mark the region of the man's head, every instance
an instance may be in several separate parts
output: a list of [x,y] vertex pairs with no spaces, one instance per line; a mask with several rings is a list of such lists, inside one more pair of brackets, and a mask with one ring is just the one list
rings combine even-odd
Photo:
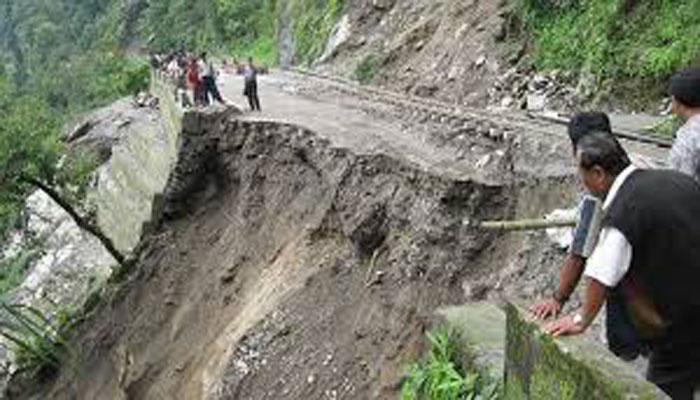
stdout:
[[671,78],[669,86],[669,91],[672,96],[672,112],[683,119],[687,119],[697,114],[700,114],[700,68],[690,68],[677,73]]
[[600,132],[612,134],[611,124],[608,116],[602,112],[582,112],[584,113],[579,113],[572,117],[568,124],[568,133],[575,153],[579,140],[583,137],[594,132]]
[[612,135],[602,132],[594,132],[582,137],[578,142],[576,148],[576,158],[581,179],[585,187],[590,193],[602,199],[606,196],[615,179],[624,169],[630,165],[629,157],[617,140]]
[[200,59],[205,60],[207,59],[207,54],[206,52],[202,52],[200,56]]
[[252,66],[253,64],[253,59],[254,58],[250,57],[248,59],[248,64]]

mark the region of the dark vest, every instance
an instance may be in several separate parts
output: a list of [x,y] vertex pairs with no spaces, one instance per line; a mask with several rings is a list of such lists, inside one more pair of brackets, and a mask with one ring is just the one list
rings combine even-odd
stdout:
[[[677,379],[688,374],[697,375],[700,365],[700,311],[700,186],[693,178],[675,171],[663,170],[637,170],[632,173],[622,185],[607,212],[604,223],[621,231],[632,246],[632,261],[627,277],[651,300],[667,326],[666,333],[658,342],[652,356],[651,379],[658,382]],[[652,365],[656,354],[656,366]]]

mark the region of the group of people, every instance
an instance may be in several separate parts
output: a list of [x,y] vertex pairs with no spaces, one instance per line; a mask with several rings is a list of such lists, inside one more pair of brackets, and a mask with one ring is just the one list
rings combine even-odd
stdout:
[[[633,165],[628,155],[612,133],[609,118],[603,112],[580,113],[571,119],[568,129],[578,173],[585,188],[602,202],[604,216],[594,250],[589,254],[569,252],[562,266],[559,285],[550,298],[531,307],[531,312],[540,319],[559,318],[545,325],[545,330],[554,336],[580,334],[587,329],[606,303],[606,334],[610,350],[622,359],[631,360],[641,355],[649,356],[647,377],[672,398],[683,400],[700,399],[700,69],[687,69],[673,76],[670,83],[673,112],[686,122],[678,131],[667,162],[670,169],[646,169]],[[583,276],[587,282],[582,308],[572,315],[558,317],[562,309]],[[595,228],[587,223],[591,221],[581,217],[574,237]]]
[[[175,97],[183,107],[202,106],[207,106],[215,102],[224,105],[228,104],[219,91],[216,80],[219,74],[212,61],[208,57],[206,52],[202,52],[198,57],[181,50],[163,57],[155,55],[151,57],[152,67],[163,72],[173,81],[175,88]],[[226,59],[223,63],[223,69],[225,73],[236,73],[244,76],[244,94],[248,99],[251,111],[261,111],[258,94],[257,83],[258,68],[254,64],[253,59],[249,58],[246,64],[240,65],[235,61],[230,65]]]

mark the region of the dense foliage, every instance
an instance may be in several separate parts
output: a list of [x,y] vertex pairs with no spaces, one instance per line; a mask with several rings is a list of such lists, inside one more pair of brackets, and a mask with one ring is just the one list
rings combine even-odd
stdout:
[[344,5],[344,0],[204,0],[193,3],[187,0],[151,0],[140,25],[140,34],[149,40],[153,47],[159,49],[185,48],[192,49],[213,50],[220,53],[242,57],[252,56],[260,62],[270,65],[277,63],[279,55],[278,35],[283,25],[288,24],[293,36],[295,59],[298,63],[310,63],[321,55],[331,30],[339,18]]
[[[678,69],[700,61],[700,0],[518,0],[517,16],[524,34],[528,35],[532,45],[532,59],[539,69],[587,70],[595,76],[600,84],[617,86],[624,89],[637,88],[644,90],[656,87]],[[634,97],[640,93],[631,93]]]

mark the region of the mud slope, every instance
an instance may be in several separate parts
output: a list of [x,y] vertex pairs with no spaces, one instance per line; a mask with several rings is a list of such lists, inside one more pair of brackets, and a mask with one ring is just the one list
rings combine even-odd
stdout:
[[[511,158],[513,165],[493,164],[489,173],[457,174],[415,163],[391,151],[386,153],[349,150],[363,144],[358,130],[355,145],[342,149],[322,136],[295,125],[212,111],[185,114],[178,163],[169,181],[165,199],[157,206],[164,218],[141,246],[140,258],[133,274],[77,332],[72,349],[74,359],[38,398],[67,399],[246,399],[395,398],[405,364],[418,355],[431,314],[438,305],[460,303],[498,288],[501,280],[517,288],[521,268],[505,276],[497,275],[507,266],[522,268],[531,261],[545,266],[557,257],[531,249],[523,255],[519,242],[498,240],[491,234],[471,231],[464,222],[469,219],[533,214],[562,201],[562,188],[571,186],[565,174],[515,182],[512,170],[520,170],[518,153]],[[498,136],[476,135],[471,139],[490,149],[509,145]]]
[[136,273],[84,327],[76,340],[77,365],[67,369],[45,396],[58,399],[239,399],[286,398],[292,399],[393,397],[405,361],[418,352],[427,317],[436,305],[463,301],[461,282],[473,272],[474,261],[492,238],[468,232],[462,219],[483,214],[498,215],[509,210],[504,195],[507,188],[441,178],[382,155],[356,155],[347,150],[334,148],[313,133],[290,125],[242,120],[211,114],[192,116],[185,124],[183,150],[164,205],[164,222],[146,243]]

